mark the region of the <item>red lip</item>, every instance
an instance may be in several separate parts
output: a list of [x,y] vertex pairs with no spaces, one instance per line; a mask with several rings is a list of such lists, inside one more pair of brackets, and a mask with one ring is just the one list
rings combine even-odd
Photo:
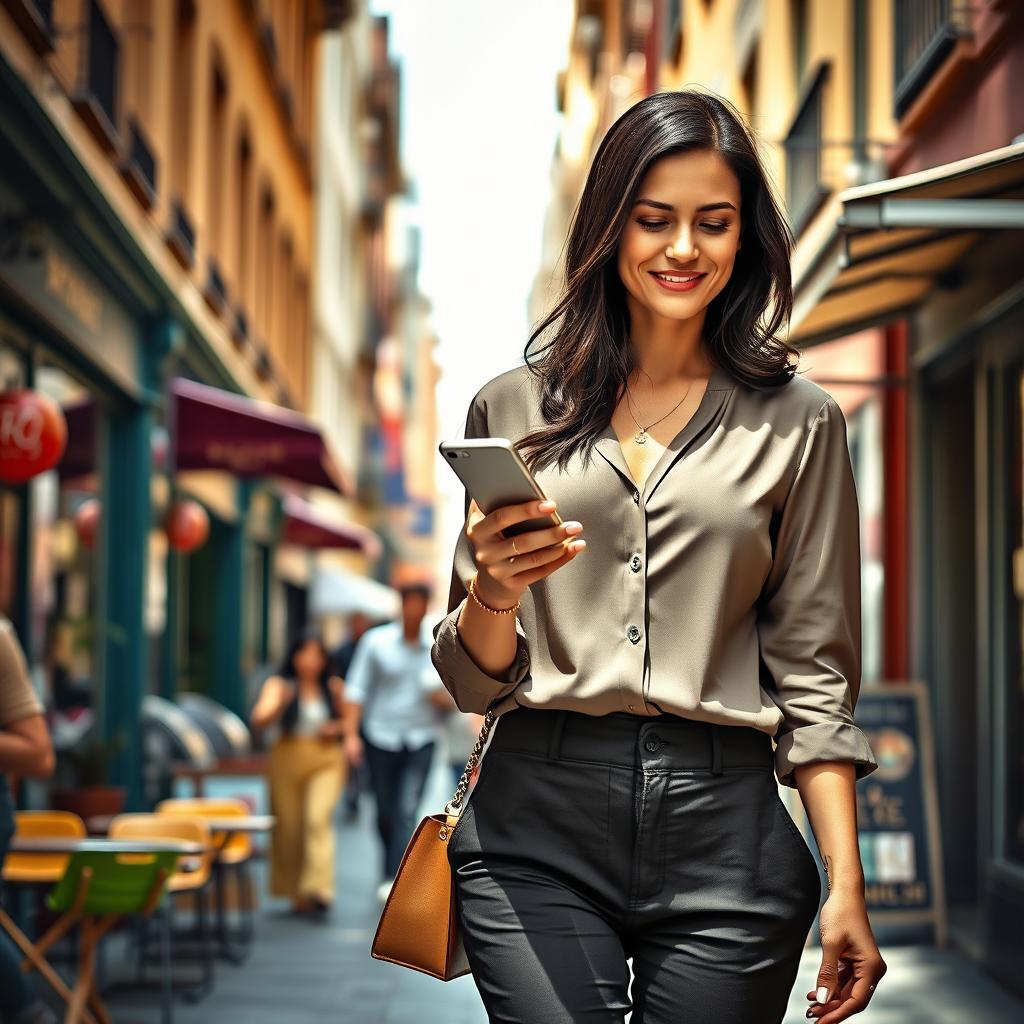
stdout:
[[697,287],[706,274],[704,273],[699,273],[691,277],[685,282],[677,283],[668,282],[657,276],[658,273],[667,273],[676,276],[682,276],[678,272],[670,271],[653,271],[649,273],[655,281],[662,289],[677,293],[692,290]]

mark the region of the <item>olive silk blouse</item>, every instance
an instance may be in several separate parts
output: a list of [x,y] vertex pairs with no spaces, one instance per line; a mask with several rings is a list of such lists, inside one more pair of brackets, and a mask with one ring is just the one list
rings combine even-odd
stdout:
[[[649,717],[662,713],[761,730],[775,738],[775,771],[780,784],[795,788],[794,767],[814,761],[853,761],[858,780],[878,768],[867,738],[852,720],[861,681],[861,595],[858,503],[843,413],[831,395],[800,374],[778,388],[748,387],[716,363],[697,410],[670,444],[638,489],[610,421],[590,453],[577,452],[564,472],[552,464],[536,472],[536,479],[563,519],[581,521],[587,546],[568,563],[524,590],[516,616],[517,648],[513,663],[500,678],[482,671],[465,648],[456,625],[475,566],[464,522],[454,553],[448,612],[433,628],[432,662],[461,711],[500,714],[519,705],[603,715],[618,710]],[[495,376],[479,389],[468,408],[465,437],[501,436],[514,441],[545,425],[539,410],[539,380],[524,364]]]

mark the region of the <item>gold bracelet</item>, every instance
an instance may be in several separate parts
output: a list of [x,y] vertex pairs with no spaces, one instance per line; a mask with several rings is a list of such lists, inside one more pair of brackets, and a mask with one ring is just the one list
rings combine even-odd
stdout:
[[518,600],[515,606],[507,609],[495,609],[485,604],[480,600],[475,591],[476,579],[476,574],[470,579],[469,592],[473,599],[480,607],[494,615],[501,615],[514,614],[520,606],[520,602]]

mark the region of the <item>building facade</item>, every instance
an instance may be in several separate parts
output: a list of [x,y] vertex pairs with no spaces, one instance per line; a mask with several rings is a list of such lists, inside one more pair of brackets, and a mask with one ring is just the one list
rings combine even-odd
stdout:
[[[48,700],[58,686],[86,694],[106,733],[125,738],[112,770],[138,804],[140,704],[146,693],[171,697],[181,688],[206,691],[237,711],[246,711],[249,676],[273,654],[274,605],[284,600],[274,563],[289,520],[272,477],[288,476],[290,445],[322,443],[302,414],[311,401],[310,297],[314,254],[312,145],[315,128],[315,68],[320,37],[350,17],[349,4],[331,2],[144,0],[5,0],[0,6],[0,236],[0,354],[5,390],[36,389],[60,402],[70,430],[62,464],[30,482],[0,486],[0,592]],[[169,400],[175,380],[218,389],[225,410],[277,431],[260,449],[210,430],[202,399]],[[181,497],[200,502],[210,518],[209,541],[187,557],[171,549],[163,522],[172,502]],[[334,465],[292,482],[349,491],[346,474]],[[186,464],[181,452],[198,438],[205,447]],[[275,406],[237,404],[258,398]]]
[[756,130],[793,229],[795,306],[789,340],[804,351],[800,369],[834,395],[846,414],[862,518],[864,683],[889,687],[922,680],[934,724],[943,888],[949,939],[1010,988],[1021,993],[1019,921],[1024,910],[1024,698],[1021,466],[1024,287],[1020,267],[1024,165],[1024,120],[1016,97],[1024,93],[1024,11],[1019,4],[995,0],[963,6],[940,0],[638,0],[628,4],[579,0],[571,55],[557,87],[565,122],[554,173],[558,191],[549,215],[548,251],[536,293],[537,315],[551,301],[544,289],[596,143],[623,107],[657,90],[700,84],[728,98]]

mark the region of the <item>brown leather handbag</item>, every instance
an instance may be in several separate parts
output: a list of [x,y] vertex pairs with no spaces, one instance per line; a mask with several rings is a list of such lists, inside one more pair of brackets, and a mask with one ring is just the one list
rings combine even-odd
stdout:
[[445,806],[445,812],[424,816],[409,840],[382,911],[371,948],[372,957],[423,972],[445,982],[470,972],[458,922],[450,865],[447,858],[447,844],[461,816],[463,799],[495,717],[489,710],[453,797]]

